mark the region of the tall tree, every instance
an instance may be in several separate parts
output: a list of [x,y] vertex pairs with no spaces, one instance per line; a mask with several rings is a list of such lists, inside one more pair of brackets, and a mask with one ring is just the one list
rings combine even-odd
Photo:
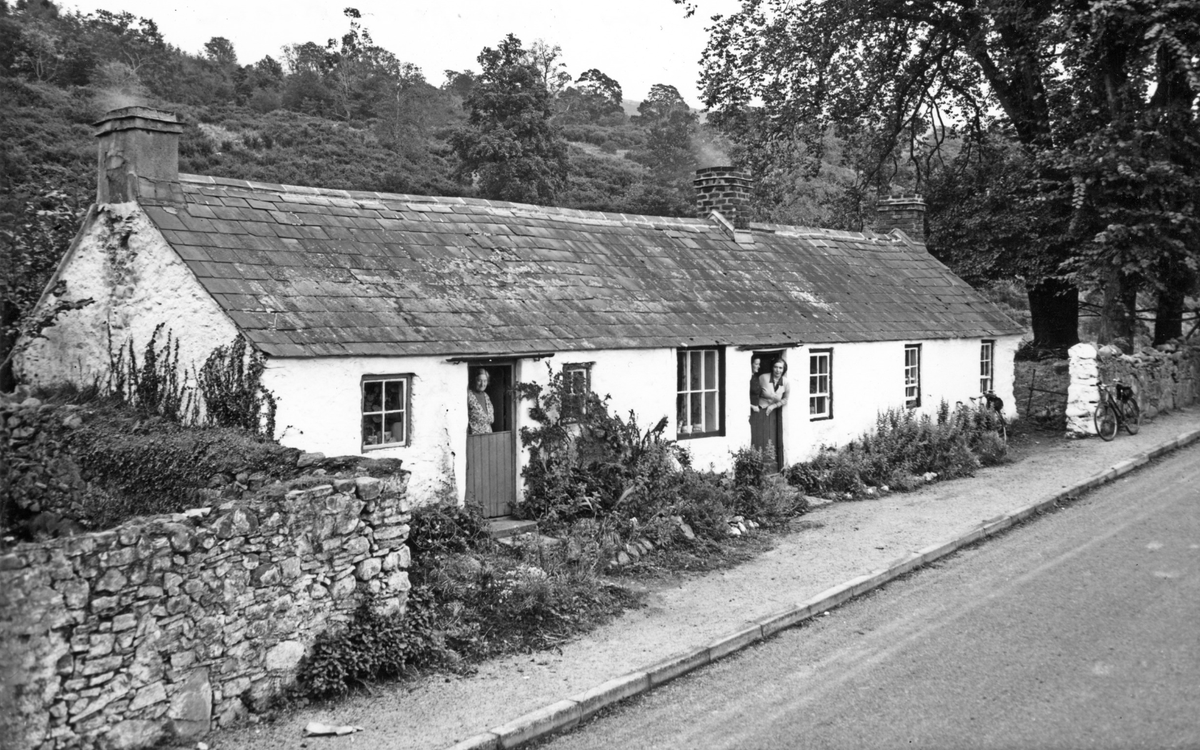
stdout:
[[568,166],[566,144],[551,123],[551,95],[518,38],[509,33],[496,48],[485,47],[478,57],[481,72],[467,100],[469,115],[467,125],[454,133],[449,140],[460,161],[459,175],[475,181],[481,194],[488,198],[547,205],[553,203],[558,190],[565,184]]
[[574,85],[566,89],[558,98],[557,105],[558,117],[561,122],[584,123],[597,123],[615,118],[623,120],[623,92],[620,83],[597,69],[593,68],[586,71],[577,78]]
[[[1088,220],[1087,209],[1099,207],[1098,182],[1082,173],[1087,148],[1076,158],[1062,158],[1086,136],[1100,131],[1125,111],[1098,104],[1091,92],[1119,90],[1118,100],[1147,102],[1148,73],[1168,50],[1167,68],[1178,78],[1194,81],[1200,44],[1198,0],[1040,0],[1022,3],[993,0],[743,0],[740,12],[716,21],[704,60],[705,103],[715,111],[714,120],[734,134],[752,133],[759,144],[787,143],[807,129],[856,137],[869,158],[861,162],[877,184],[886,184],[887,170],[901,148],[910,156],[938,150],[955,129],[977,140],[990,133],[1007,132],[1024,148],[1034,183],[1046,187],[1037,200],[1068,200],[1067,210],[1055,212],[1051,240],[1040,236],[1041,258],[1020,269],[1029,286],[1035,338],[1040,345],[1063,346],[1076,341],[1078,269],[1071,264],[1082,234],[1097,225]],[[928,159],[910,159],[918,186],[928,179]]]

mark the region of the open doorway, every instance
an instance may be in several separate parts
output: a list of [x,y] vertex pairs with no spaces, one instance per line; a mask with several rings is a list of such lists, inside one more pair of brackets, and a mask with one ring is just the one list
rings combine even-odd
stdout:
[[[772,409],[768,414],[765,408],[768,401],[759,395],[757,402],[752,405],[759,407],[757,411],[751,410],[751,446],[763,451],[767,472],[772,473],[778,472],[783,464],[783,446],[782,413],[784,408]],[[751,399],[760,393],[765,378],[770,388],[769,382],[773,365],[778,361],[786,362],[783,357],[783,349],[752,351]]]

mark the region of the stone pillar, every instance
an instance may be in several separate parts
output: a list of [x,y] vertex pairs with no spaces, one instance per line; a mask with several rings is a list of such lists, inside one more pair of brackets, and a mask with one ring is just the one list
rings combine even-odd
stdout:
[[1068,437],[1080,437],[1097,435],[1093,417],[1095,408],[1099,400],[1099,391],[1098,387],[1099,373],[1096,347],[1089,343],[1079,343],[1069,349],[1069,383],[1066,410],[1067,432]]

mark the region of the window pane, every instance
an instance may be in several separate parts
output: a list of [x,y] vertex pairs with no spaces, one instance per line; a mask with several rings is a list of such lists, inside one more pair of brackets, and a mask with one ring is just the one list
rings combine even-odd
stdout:
[[702,395],[698,393],[694,393],[690,395],[690,402],[689,423],[695,428],[699,428],[703,425],[702,402]]
[[704,405],[705,417],[704,428],[705,432],[714,432],[719,429],[718,412],[717,404],[718,394],[714,391],[710,391],[705,394],[705,407]]
[[716,351],[703,352],[704,364],[704,384],[706,389],[717,389],[719,384],[717,373],[717,362],[718,356]]
[[363,384],[363,403],[362,412],[378,411],[382,409],[382,382],[378,381],[371,381]]
[[385,415],[384,427],[383,442],[388,443],[403,443],[405,440],[405,427],[403,417],[403,413],[389,413]]
[[687,432],[688,423],[686,406],[688,397],[684,394],[677,394],[677,427],[679,432],[683,433]]
[[700,390],[702,386],[701,378],[703,370],[703,352],[689,352],[689,360],[690,374],[688,386],[690,390]]
[[810,399],[810,415],[822,415],[826,412],[826,408],[825,404],[826,400],[824,396],[818,396]]
[[403,382],[398,380],[384,382],[384,408],[387,410],[401,410],[404,408],[403,387]]
[[363,441],[364,445],[375,445],[383,442],[382,419],[381,415],[376,414],[374,415],[364,415],[362,423],[362,427]]
[[687,352],[679,352],[677,356],[677,392],[681,392],[685,390],[687,381],[686,375],[687,367]]

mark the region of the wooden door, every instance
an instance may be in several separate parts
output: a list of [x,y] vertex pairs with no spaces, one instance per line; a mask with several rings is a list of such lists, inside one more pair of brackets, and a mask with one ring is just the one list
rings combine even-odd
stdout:
[[[509,515],[516,498],[516,434],[513,422],[514,408],[512,388],[513,382],[513,367],[511,363],[489,364],[479,366],[489,374],[489,383],[486,392],[492,402],[495,417],[491,433],[466,435],[466,500],[482,505],[484,517],[492,518]],[[471,366],[469,375],[478,369]]]

